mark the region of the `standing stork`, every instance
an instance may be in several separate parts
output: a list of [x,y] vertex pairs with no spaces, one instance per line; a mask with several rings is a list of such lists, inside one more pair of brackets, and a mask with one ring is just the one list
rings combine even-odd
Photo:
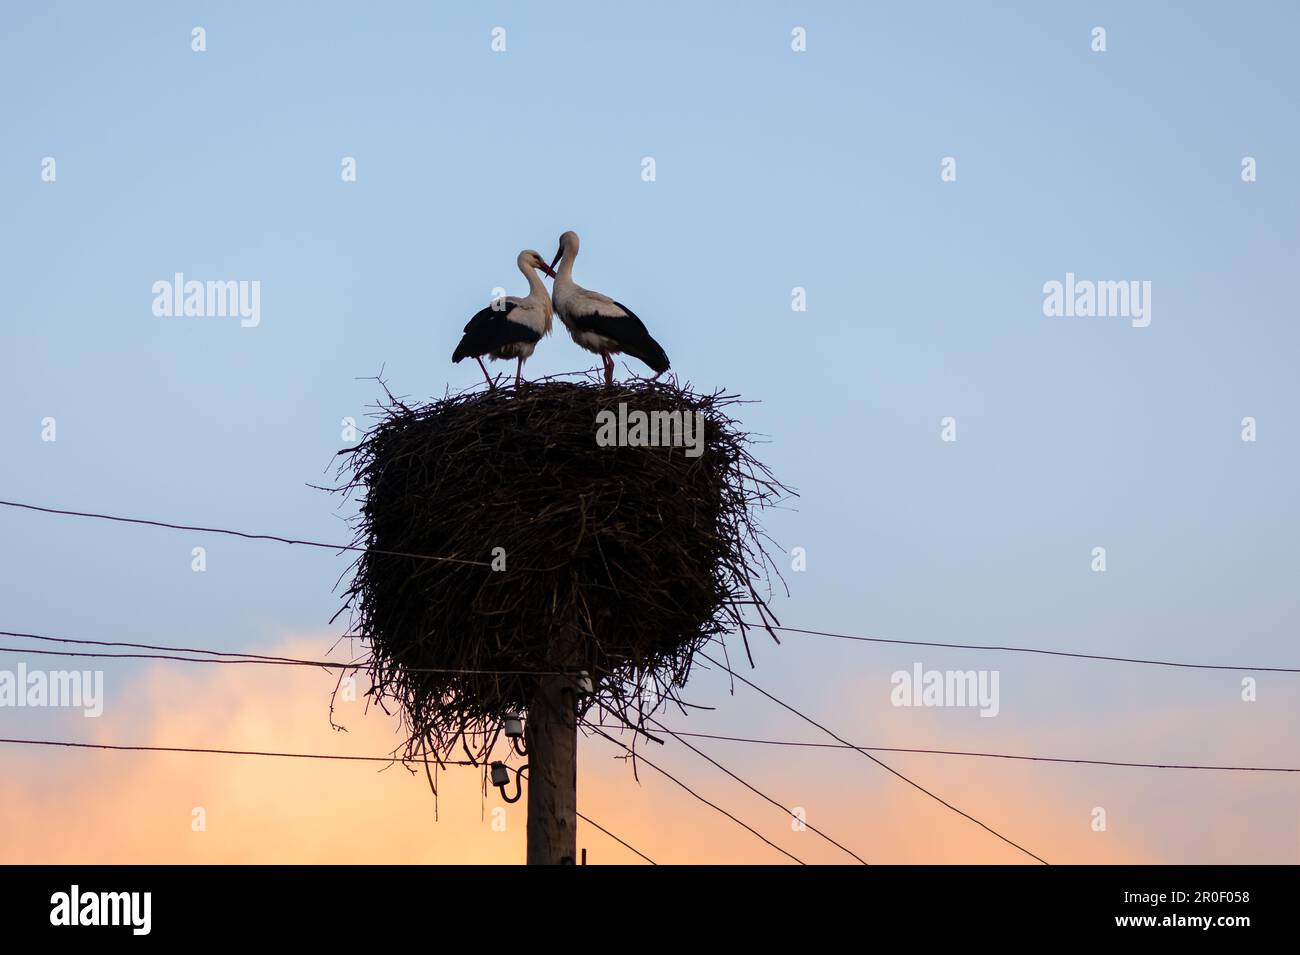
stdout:
[[551,300],[541,279],[537,274],[537,268],[554,278],[554,271],[535,250],[523,250],[517,258],[517,266],[527,279],[530,291],[526,297],[507,296],[494,302],[474,315],[464,327],[464,334],[452,356],[453,364],[471,355],[478,361],[490,388],[496,387],[481,359],[488,354],[493,360],[517,358],[516,387],[522,383],[522,367],[525,360],[533,354],[537,341],[551,330],[552,320]]
[[606,384],[612,384],[614,369],[613,354],[625,353],[639,359],[653,370],[655,379],[669,369],[670,363],[664,350],[632,311],[606,295],[580,287],[572,279],[573,264],[579,249],[579,237],[574,231],[566,231],[559,239],[559,248],[551,265],[552,270],[559,263],[553,285],[554,310],[579,346],[602,357]]

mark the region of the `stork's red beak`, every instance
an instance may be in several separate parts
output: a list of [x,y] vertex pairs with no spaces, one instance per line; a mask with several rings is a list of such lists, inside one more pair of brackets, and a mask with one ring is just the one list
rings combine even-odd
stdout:
[[554,270],[561,258],[563,253],[563,247],[557,250],[550,267],[552,271],[551,274],[554,275]]
[[555,279],[556,275],[553,266],[549,266],[545,264],[544,260],[541,260],[541,270],[548,276]]

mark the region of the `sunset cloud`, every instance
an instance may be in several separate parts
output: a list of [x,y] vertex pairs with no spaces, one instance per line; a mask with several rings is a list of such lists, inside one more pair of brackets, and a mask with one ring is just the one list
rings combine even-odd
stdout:
[[[424,774],[381,764],[206,755],[9,749],[0,800],[5,807],[0,860],[7,863],[514,863],[524,859],[525,801],[507,806],[474,768],[450,767],[439,776],[438,812]],[[1179,820],[1198,840],[1207,829],[1195,803],[1165,797],[1193,782],[1200,792],[1232,806],[1244,798],[1241,784],[1217,774],[1178,774],[903,754],[881,754],[881,759],[1050,861],[1083,863],[1170,862],[1152,819]],[[116,685],[121,706],[110,703],[102,719],[81,721],[81,739],[94,742],[382,756],[401,742],[397,720],[362,702],[340,703],[336,716],[348,732],[330,729],[327,706],[335,677],[317,670],[255,666],[158,665]],[[691,742],[870,861],[898,863],[959,862],[1022,863],[1027,857],[853,752],[764,747],[696,739]],[[580,759],[579,809],[657,861],[681,863],[786,863],[788,859],[641,763],[638,782],[618,746],[597,737],[583,740]],[[670,739],[667,745],[638,744],[638,750],[805,862],[853,862],[811,831],[794,831],[790,819]],[[1240,849],[1258,835],[1248,813],[1227,813],[1218,818],[1202,852],[1216,856],[1230,844]],[[637,862],[636,856],[583,823],[578,836],[592,863]],[[327,640],[298,636],[268,652],[318,659]],[[1058,738],[1056,748],[1066,755],[1092,752],[1105,729]],[[876,738],[875,745],[923,745],[930,714],[914,714],[908,739]],[[1035,750],[1033,740],[1006,738],[1000,751]],[[948,748],[978,748],[988,741],[953,738],[948,728]],[[1164,714],[1158,735],[1177,731],[1177,714]],[[1092,830],[1097,806],[1106,808],[1107,832]],[[825,709],[845,719],[848,702],[826,700]],[[684,720],[663,721],[685,730]]]

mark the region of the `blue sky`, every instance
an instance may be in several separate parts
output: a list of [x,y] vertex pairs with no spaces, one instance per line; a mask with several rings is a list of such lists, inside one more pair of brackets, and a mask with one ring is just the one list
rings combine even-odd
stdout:
[[[1199,661],[1294,665],[1297,611],[1297,251],[1296,9],[1290,4],[745,4],[552,5],[134,4],[56,4],[5,11],[0,42],[0,266],[7,306],[0,360],[4,499],[341,541],[349,536],[334,500],[307,485],[324,482],[345,416],[363,418],[381,368],[394,391],[421,398],[474,384],[477,366],[448,362],[463,323],[500,286],[522,293],[514,256],[529,246],[549,257],[565,228],[584,239],[575,278],[632,306],[664,345],[681,379],[755,398],[745,424],[771,438],[762,455],[801,499],[766,522],[783,547],[806,547],[809,565],[775,606],[786,624],[908,639],[1028,645]],[[1300,717],[1295,676],[1265,677],[1256,704],[1239,703],[1239,676],[791,640],[758,653],[760,683],[837,716],[845,732],[942,744],[945,730],[1049,750],[1085,746],[1090,725],[1123,757],[1286,759],[1287,748],[1225,753],[1226,740],[1265,738]],[[0,628],[250,649],[292,633],[325,632],[344,560],[328,553],[0,511]],[[1184,861],[1295,861],[1295,785],[1261,776],[1228,806],[1194,803],[1206,818],[1254,816],[1234,857],[1217,858],[1193,833],[1161,829],[1159,801],[1198,798],[1163,776],[1136,812],[1161,850]],[[918,660],[931,667],[998,667],[1004,701],[998,720],[944,711],[927,739],[887,702],[889,672]],[[153,316],[151,285],[173,275],[262,282],[261,325]],[[1043,316],[1042,285],[1065,277],[1152,282],[1152,323]],[[720,708],[708,725],[792,732],[781,716],[702,674],[691,693]],[[561,331],[543,342],[525,370],[532,377],[594,366]],[[2,714],[3,724],[52,730],[56,717]],[[1185,733],[1153,729],[1148,716],[1180,712]],[[209,571],[191,573],[190,548],[207,546]],[[807,27],[808,52],[791,52],[792,27]],[[356,157],[358,181],[340,182],[342,157]],[[1242,157],[1257,158],[1258,182],[1241,182]],[[1242,417],[1258,419],[1258,441],[1240,440]],[[507,29],[507,52],[491,52],[492,27]],[[957,419],[957,442],[939,440],[943,417]],[[1107,572],[1090,571],[1094,546],[1107,548]],[[206,27],[207,52],[190,50],[193,26]],[[1089,50],[1096,25],[1107,28],[1107,52]],[[957,181],[940,182],[944,156],[956,157]],[[57,418],[58,441],[40,440],[44,417]],[[790,310],[794,286],[807,289],[807,312]],[[42,158],[57,160],[57,182],[41,182]],[[645,156],[655,157],[657,181],[641,181]],[[109,694],[134,671],[109,669]]]

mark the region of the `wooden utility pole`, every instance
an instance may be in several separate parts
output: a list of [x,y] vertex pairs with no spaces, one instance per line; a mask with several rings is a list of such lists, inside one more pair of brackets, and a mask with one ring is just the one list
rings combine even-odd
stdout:
[[541,676],[527,715],[525,736],[528,765],[527,844],[527,864],[534,865],[576,864],[576,848],[577,723],[573,680],[563,676]]

